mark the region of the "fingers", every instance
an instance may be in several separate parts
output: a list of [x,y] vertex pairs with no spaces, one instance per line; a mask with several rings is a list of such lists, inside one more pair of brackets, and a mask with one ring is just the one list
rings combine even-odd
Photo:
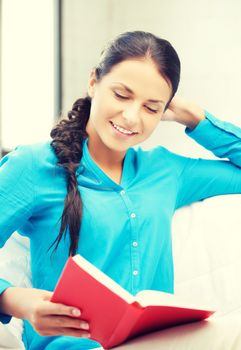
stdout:
[[74,328],[51,328],[47,327],[49,328],[42,328],[44,329],[38,328],[40,329],[34,329],[42,336],[60,336],[58,335],[72,336],[82,338],[90,338],[91,336],[89,332],[81,330],[78,330]]
[[89,324],[85,320],[75,319],[71,317],[63,316],[49,316],[44,318],[44,323],[49,325],[48,326],[48,327],[55,328],[71,328],[76,329],[89,330]]
[[54,303],[50,301],[46,301],[40,305],[42,306],[38,308],[38,313],[42,315],[64,315],[72,317],[79,317],[81,316],[81,312],[80,310],[76,308],[71,306],[67,306],[63,304]]
[[64,328],[65,329],[62,329],[61,335],[73,336],[75,337],[86,338],[90,338],[91,336],[89,332],[85,331],[79,331],[75,329],[70,329],[72,328],[68,329]]
[[[58,335],[64,335],[77,337],[82,338],[90,338],[91,336],[89,332],[85,331],[81,331],[74,329],[68,328],[70,329],[64,328],[61,331],[60,329],[60,334]],[[56,334],[55,332],[54,334]]]
[[76,319],[72,317],[64,316],[55,316],[49,315],[47,316],[43,316],[39,318],[32,320],[32,324],[34,328],[39,334],[44,336],[57,335],[68,335],[80,337],[85,337],[90,338],[90,333],[88,332],[89,328],[89,323],[84,320]]
[[[35,303],[32,308],[32,311],[30,315],[29,320],[35,330],[41,335],[46,336],[67,335],[71,336],[80,337],[90,338],[89,328],[89,324],[84,320],[80,318],[81,314],[81,310],[77,308],[58,303],[51,302],[52,293],[47,291],[42,291],[36,290],[37,301]],[[38,292],[42,300],[38,301],[39,297]]]

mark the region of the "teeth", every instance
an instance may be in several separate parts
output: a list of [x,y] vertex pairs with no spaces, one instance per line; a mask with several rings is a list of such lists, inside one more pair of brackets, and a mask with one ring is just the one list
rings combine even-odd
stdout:
[[122,128],[123,127],[120,127],[112,122],[112,124],[114,127],[116,129],[121,132],[125,134],[134,134],[134,132],[130,131],[127,130]]

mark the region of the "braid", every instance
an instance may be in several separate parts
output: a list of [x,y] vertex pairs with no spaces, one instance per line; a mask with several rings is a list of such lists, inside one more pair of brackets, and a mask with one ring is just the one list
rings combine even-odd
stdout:
[[64,207],[61,219],[61,225],[59,233],[57,237],[50,247],[49,249],[55,244],[54,252],[56,250],[63,236],[66,236],[67,229],[69,229],[70,240],[69,255],[74,255],[76,253],[78,245],[82,214],[82,209],[83,207],[80,193],[78,189],[78,184],[76,175],[76,171],[82,158],[82,146],[84,139],[88,136],[86,132],[86,126],[89,118],[91,102],[90,96],[88,97],[78,99],[73,105],[72,110],[68,114],[68,119],[62,120],[53,128],[50,134],[52,138],[51,146],[52,146],[58,159],[58,165],[64,168],[66,172],[67,194],[64,203]]

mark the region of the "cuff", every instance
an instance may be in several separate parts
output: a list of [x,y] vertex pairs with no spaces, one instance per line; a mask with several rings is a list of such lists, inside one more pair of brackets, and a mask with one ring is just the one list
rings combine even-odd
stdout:
[[197,126],[193,129],[186,127],[184,132],[190,137],[203,146],[208,149],[212,149],[219,145],[219,140],[224,134],[228,134],[232,137],[241,139],[241,129],[233,124],[228,122],[222,121],[215,117],[209,112],[205,111],[205,119],[201,120]]

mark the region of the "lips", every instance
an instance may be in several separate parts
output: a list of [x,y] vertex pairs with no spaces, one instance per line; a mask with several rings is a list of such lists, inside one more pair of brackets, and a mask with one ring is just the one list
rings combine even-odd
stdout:
[[110,122],[114,129],[118,131],[120,133],[127,136],[131,136],[137,134],[137,132],[135,132],[119,125],[114,123],[111,120]]

